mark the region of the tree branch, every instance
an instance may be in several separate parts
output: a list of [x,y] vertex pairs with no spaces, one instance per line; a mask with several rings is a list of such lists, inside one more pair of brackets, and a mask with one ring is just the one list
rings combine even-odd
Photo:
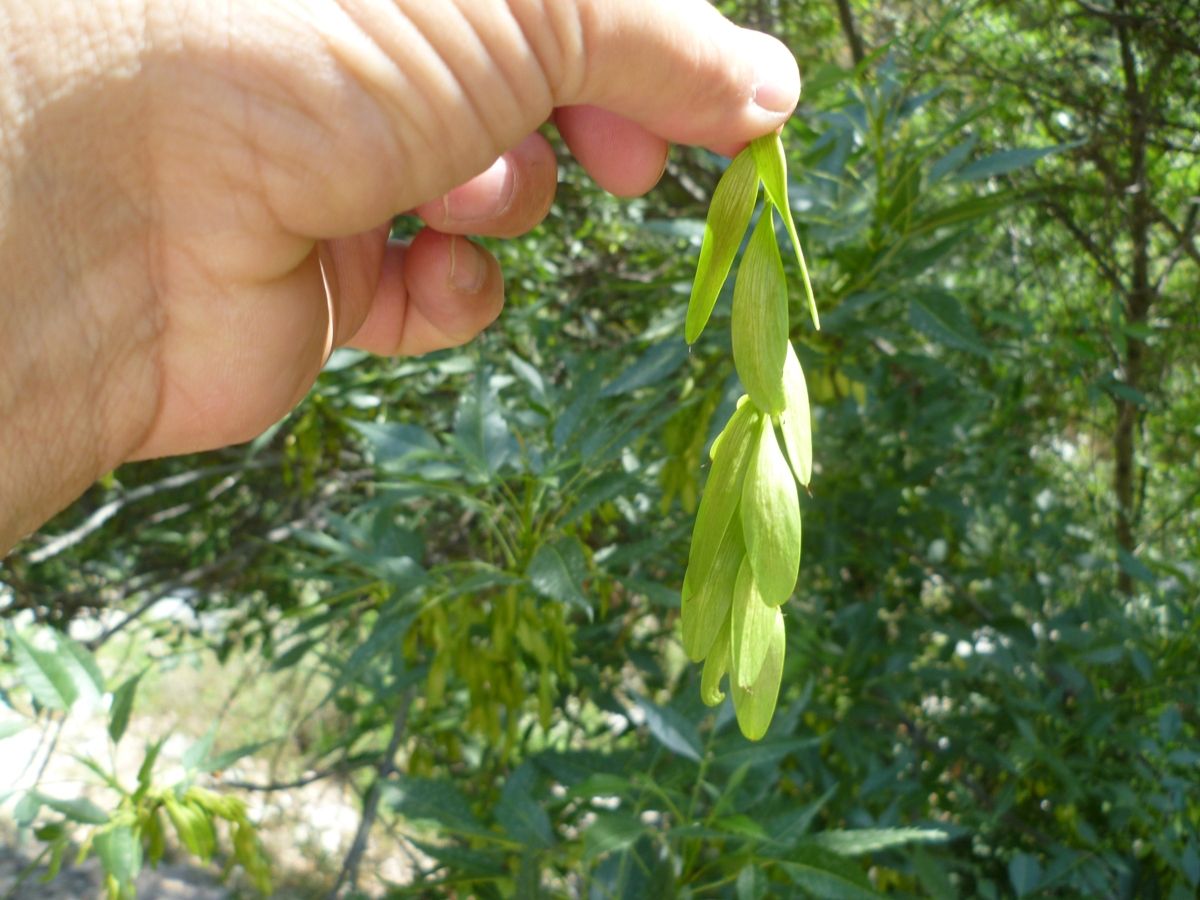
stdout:
[[365,852],[370,831],[376,819],[383,786],[387,779],[397,771],[395,757],[404,738],[409,709],[415,692],[410,688],[403,696],[393,722],[393,733],[383,757],[377,767],[377,777],[369,789],[365,799],[361,821],[336,883],[329,895],[329,900],[337,900],[343,886],[347,884],[352,891],[357,888],[360,865]]

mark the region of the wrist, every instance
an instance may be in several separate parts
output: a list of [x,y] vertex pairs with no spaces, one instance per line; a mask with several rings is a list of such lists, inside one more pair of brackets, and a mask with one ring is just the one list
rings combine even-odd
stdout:
[[19,0],[0,0],[0,169],[0,555],[81,494],[96,478],[120,464],[138,443],[150,421],[129,408],[122,396],[143,396],[143,380],[154,375],[142,361],[155,333],[143,227],[124,180],[132,167],[113,150],[124,126],[109,100],[114,60],[93,54],[85,63],[69,56],[64,48],[105,45],[76,21],[54,20],[55,10]]

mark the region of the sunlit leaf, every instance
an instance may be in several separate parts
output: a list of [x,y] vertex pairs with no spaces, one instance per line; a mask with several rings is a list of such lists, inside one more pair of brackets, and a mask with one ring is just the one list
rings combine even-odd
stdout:
[[751,237],[737,274],[734,290],[732,325],[732,341],[734,361],[740,379],[751,400],[763,411],[777,416],[785,407],[783,372],[788,344],[788,307],[785,277],[775,237],[771,207],[768,202]]
[[685,330],[686,341],[690,345],[697,340],[707,323],[749,223],[757,197],[759,178],[752,151],[748,148],[736,157],[721,178],[711,200],[707,217],[704,236],[688,309]]
[[740,517],[735,513],[722,541],[707,577],[694,588],[682,606],[682,638],[685,651],[693,662],[699,662],[707,656],[717,635],[728,616],[733,599],[739,571],[745,557],[745,548]]
[[781,139],[777,134],[771,133],[757,139],[751,143],[757,170],[769,199],[779,211],[795,250],[814,328],[820,329],[819,316],[802,248],[794,222],[787,189],[786,159]]
[[793,348],[789,341],[784,367],[783,380],[785,396],[785,408],[780,418],[780,427],[789,463],[796,478],[802,486],[810,483],[813,456],[812,443],[812,423],[807,386],[803,370]]
[[768,606],[779,606],[791,596],[797,582],[801,553],[801,523],[798,494],[795,478],[779,447],[773,428],[768,420],[760,430],[745,476],[740,511],[749,562],[753,569],[757,589]]

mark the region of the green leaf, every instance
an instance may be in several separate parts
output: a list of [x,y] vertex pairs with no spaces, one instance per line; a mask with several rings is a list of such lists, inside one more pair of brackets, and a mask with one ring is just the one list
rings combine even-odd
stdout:
[[54,636],[60,652],[60,656],[75,685],[78,696],[91,708],[97,706],[105,691],[105,679],[93,655],[85,648],[67,636],[56,632]]
[[1038,859],[1033,855],[1019,852],[1013,856],[1008,865],[1008,873],[1010,881],[1018,898],[1029,894],[1036,890],[1042,880],[1042,870]]
[[56,653],[35,649],[13,631],[10,639],[18,677],[40,705],[45,708],[62,711],[68,710],[78,698],[78,690],[65,663]]
[[688,560],[688,579],[690,584],[704,584],[711,575],[719,548],[734,517],[742,494],[746,473],[762,419],[761,415],[752,403],[744,402],[735,412],[721,434],[714,450],[714,459],[697,514]]
[[697,762],[701,761],[702,743],[694,725],[671,707],[662,707],[645,698],[635,694],[632,699],[644,714],[646,724],[652,736],[667,749],[679,756]]
[[541,873],[536,853],[526,848],[522,853],[515,887],[514,900],[538,900],[541,895]]
[[0,722],[0,741],[4,740],[26,730],[31,725],[28,722],[14,719]]
[[812,425],[809,398],[804,374],[793,347],[789,341],[783,373],[783,383],[785,395],[785,408],[780,418],[780,427],[789,463],[798,482],[802,485],[808,485],[811,478],[813,452],[812,447]]
[[743,486],[740,513],[749,563],[752,568],[757,589],[768,606],[779,606],[790,597],[796,586],[801,555],[801,520],[796,480],[780,449],[770,419],[764,419],[748,464]]
[[812,838],[813,843],[837,855],[853,857],[915,843],[943,842],[948,839],[947,833],[936,829],[908,828],[885,828],[877,829],[833,830],[822,832]]
[[438,823],[448,832],[482,837],[495,837],[494,833],[483,826],[472,812],[470,804],[455,784],[447,780],[412,777],[406,777],[396,784],[389,783],[386,788],[390,803],[396,811],[411,820],[431,820]]
[[184,770],[189,772],[197,770],[206,762],[210,755],[215,741],[218,723],[214,721],[204,735],[188,747],[181,758],[181,765]]
[[973,325],[956,298],[944,291],[934,290],[924,290],[911,294],[910,321],[914,327],[945,346],[982,356],[990,354],[987,347],[981,342]]
[[65,800],[39,795],[42,804],[62,814],[71,820],[83,824],[102,825],[108,822],[110,818],[106,812],[89,799],[85,798],[78,798]]
[[912,853],[913,864],[921,885],[934,900],[958,900],[958,893],[940,861],[931,854],[918,849]]
[[944,177],[957,171],[962,167],[973,150],[978,139],[978,135],[972,134],[965,140],[953,148],[940,158],[931,166],[928,177],[929,184],[933,185]]
[[728,617],[740,569],[746,554],[740,517],[736,511],[707,576],[682,604],[682,639],[685,652],[692,661],[699,662],[708,655],[719,632]]
[[550,848],[554,843],[552,826],[546,811],[531,797],[534,769],[532,762],[525,761],[509,777],[494,811],[495,821],[502,826],[509,837],[523,845],[537,849]]
[[567,514],[560,519],[558,525],[562,527],[578,520],[587,513],[619,496],[634,493],[640,488],[640,481],[632,474],[622,471],[605,473],[586,484],[580,491],[577,501]]
[[779,609],[765,604],[759,590],[748,556],[743,561],[739,571],[734,592],[731,615],[730,656],[730,670],[731,682],[742,688],[750,688],[758,679],[768,652],[776,625],[776,618],[783,616]]
[[790,862],[782,862],[781,866],[794,883],[819,900],[882,900],[882,895],[848,880],[844,875],[806,864]]
[[802,248],[794,222],[787,191],[786,159],[780,135],[772,133],[754,140],[751,145],[758,173],[770,201],[779,211],[795,250],[810,311],[815,329],[820,330],[819,316]]
[[538,593],[553,600],[583,609],[591,620],[594,614],[592,606],[582,587],[587,575],[587,564],[585,552],[577,538],[569,537],[552,544],[544,544],[540,546],[528,566],[526,574],[533,589]]
[[453,441],[463,455],[488,475],[494,474],[507,462],[519,453],[502,411],[499,396],[499,389],[489,370],[481,369],[473,380],[470,387],[461,394],[455,416]]
[[689,303],[685,327],[686,342],[691,345],[699,338],[709,318],[750,221],[757,198],[759,177],[751,148],[747,148],[736,157],[721,178],[711,200],[705,226],[705,232]]
[[720,691],[720,680],[729,669],[730,653],[731,616],[727,616],[707,657],[702,673],[701,690],[702,701],[709,706],[716,706],[724,700],[725,694]]
[[267,747],[278,742],[274,740],[241,746],[210,757],[203,763],[203,771],[208,772],[218,772],[230,767],[240,760],[250,756]]
[[732,318],[732,343],[735,366],[742,384],[754,403],[764,412],[777,416],[785,407],[783,373],[788,344],[788,303],[785,276],[774,232],[772,207],[769,200],[751,237],[737,274],[734,291]]
[[1078,141],[1066,144],[1039,148],[1021,148],[996,152],[975,161],[963,168],[954,176],[954,180],[962,181],[992,177],[1008,173],[1031,165],[1051,155],[1080,146],[1084,142]]
[[911,225],[909,234],[914,235],[948,226],[978,219],[999,211],[1012,204],[1022,196],[1018,192],[1004,191],[982,197],[974,197],[948,206],[935,209]]
[[403,423],[381,423],[349,420],[348,424],[366,439],[371,448],[375,464],[384,467],[395,467],[414,458],[424,459],[441,455],[441,445],[431,433],[417,426]]
[[629,848],[646,832],[645,827],[636,819],[615,814],[597,813],[594,821],[584,833],[584,842],[583,859],[585,864],[607,854]]
[[130,885],[140,872],[142,864],[142,848],[140,842],[129,825],[121,825],[96,834],[93,840],[93,846],[104,870],[123,886]]
[[108,733],[115,744],[119,743],[127,728],[133,706],[138,685],[144,671],[129,678],[114,691],[109,718]]
[[1183,723],[1182,717],[1178,707],[1175,703],[1171,703],[1158,717],[1157,725],[1160,737],[1165,744],[1173,740],[1178,733]]
[[138,772],[137,778],[140,790],[144,792],[150,785],[154,767],[158,756],[168,737],[164,736],[152,744],[147,744],[146,754]]
[[734,678],[730,678],[731,692],[739,726],[743,734],[750,740],[759,740],[765,735],[773,717],[781,681],[786,647],[786,634],[782,614],[776,609],[775,627],[759,677],[750,689],[742,689]]
[[1118,565],[1124,572],[1133,578],[1148,584],[1153,584],[1156,580],[1153,572],[1146,564],[1123,548],[1117,547]]
[[759,864],[755,862],[751,862],[743,866],[737,877],[736,884],[737,900],[763,900],[767,893],[769,886],[769,880]]
[[620,396],[659,383],[675,372],[686,360],[689,354],[688,344],[675,338],[652,346],[637,360],[601,390],[600,397],[605,398]]
[[434,844],[421,841],[411,837],[406,838],[423,853],[466,876],[496,877],[506,874],[503,854],[495,851],[485,851],[467,850],[455,843]]

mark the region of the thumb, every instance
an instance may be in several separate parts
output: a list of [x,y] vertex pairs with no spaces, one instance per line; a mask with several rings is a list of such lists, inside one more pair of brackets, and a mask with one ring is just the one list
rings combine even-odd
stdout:
[[554,86],[555,105],[591,104],[619,114],[672,142],[708,145],[745,142],[780,127],[792,112],[801,93],[797,63],[787,47],[771,36],[737,27],[703,0],[566,0],[561,4],[577,9],[576,23],[563,42],[568,51],[559,80]]

